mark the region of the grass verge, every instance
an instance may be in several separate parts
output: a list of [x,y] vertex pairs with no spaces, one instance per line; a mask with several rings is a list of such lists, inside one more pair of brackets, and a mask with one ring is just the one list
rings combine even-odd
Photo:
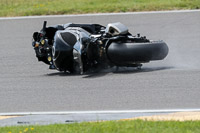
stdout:
[[199,133],[200,131],[200,121],[186,121],[182,122],[178,121],[149,121],[137,120],[133,120],[131,121],[115,121],[95,122],[85,122],[81,123],[65,124],[60,124],[41,126],[26,126],[6,127],[0,127],[0,132],[3,133],[25,133],[23,132],[30,133],[66,133],[64,132],[71,133],[80,133],[78,132],[85,133],[100,133],[104,132],[113,133],[161,133],[174,133],[172,132],[181,133]]
[[0,15],[1,17],[12,16],[22,16],[37,15],[68,14],[72,14],[93,13],[97,13],[102,12],[100,13],[109,12],[124,12],[145,11],[170,10],[183,9],[199,9],[200,7],[200,0],[55,0],[4,0],[0,0]]

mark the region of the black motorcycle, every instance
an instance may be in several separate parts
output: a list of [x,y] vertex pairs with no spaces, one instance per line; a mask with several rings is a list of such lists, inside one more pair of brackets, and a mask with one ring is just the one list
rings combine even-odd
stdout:
[[146,63],[153,60],[162,60],[167,56],[168,52],[168,47],[165,42],[161,41],[151,41],[144,36],[140,36],[140,33],[134,36],[129,33],[127,27],[119,22],[115,23],[110,23],[105,27],[101,25],[97,24],[75,24],[71,23],[60,25],[46,27],[47,22],[45,20],[41,32],[34,32],[32,45],[34,48],[38,60],[43,62],[49,65],[49,69],[55,69],[66,72],[71,73],[77,73],[82,74],[85,72],[99,68],[106,68],[115,66],[136,67],[140,70],[142,63]]

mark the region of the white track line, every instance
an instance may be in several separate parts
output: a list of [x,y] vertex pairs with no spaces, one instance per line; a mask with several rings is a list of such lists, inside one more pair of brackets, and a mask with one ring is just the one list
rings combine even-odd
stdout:
[[29,19],[44,18],[54,18],[63,17],[61,18],[66,17],[78,17],[93,16],[101,16],[116,15],[130,15],[145,14],[154,14],[169,13],[183,13],[196,12],[200,12],[199,8],[198,10],[180,10],[164,11],[157,11],[141,12],[133,12],[117,13],[104,13],[88,14],[84,14],[68,15],[53,15],[37,16],[30,16],[14,17],[0,17],[0,20],[8,20],[12,19],[10,20],[21,19]]
[[0,116],[13,116],[34,115],[60,115],[77,114],[112,114],[129,113],[164,113],[181,112],[195,112],[200,111],[200,109],[169,109],[165,110],[116,110],[94,111],[66,111],[50,112],[21,112],[5,113],[0,113]]

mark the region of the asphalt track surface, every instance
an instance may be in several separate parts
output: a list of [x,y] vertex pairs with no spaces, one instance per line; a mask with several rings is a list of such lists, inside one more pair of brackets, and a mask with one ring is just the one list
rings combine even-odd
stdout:
[[[19,112],[26,112],[65,111],[103,110],[127,110],[160,109],[175,109],[180,108],[185,109],[200,108],[200,18],[200,10],[193,12],[154,13],[140,14],[126,14],[75,16],[34,18],[24,19],[0,19],[0,109],[0,113]],[[31,45],[32,33],[41,29],[44,20],[48,20],[48,25],[61,24],[70,22],[77,23],[98,23],[104,25],[113,22],[121,22],[127,26],[132,34],[140,33],[153,40],[163,40],[169,45],[169,54],[165,60],[152,62],[145,64],[141,70],[137,70],[133,68],[120,68],[119,71],[111,70],[106,70],[98,73],[79,75],[71,75],[65,74],[55,71],[49,70],[47,66],[35,58],[35,54]]]

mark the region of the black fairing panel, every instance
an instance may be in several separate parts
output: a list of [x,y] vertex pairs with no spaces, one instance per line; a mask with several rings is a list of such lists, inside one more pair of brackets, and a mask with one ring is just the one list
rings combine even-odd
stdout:
[[[61,71],[65,71],[67,70],[71,71],[71,70],[73,66],[73,47],[76,42],[77,41],[75,35],[74,37],[73,33],[63,31],[61,32],[57,32],[54,39],[55,41],[53,45],[53,58],[54,64],[56,67],[57,68],[61,70]],[[71,37],[72,39],[73,40],[69,42],[68,39],[70,40]],[[67,37],[67,42],[66,40]]]
[[69,45],[73,47],[77,41],[77,40],[74,34],[73,34],[69,32],[64,32],[59,34],[61,35],[61,36],[64,41]]
[[150,62],[148,61],[155,60],[161,60],[163,59],[167,56],[168,52],[168,48],[165,42],[159,41],[160,42],[156,42],[138,43],[122,43],[112,42],[108,48],[107,49],[107,55],[110,61],[116,65],[126,65],[128,66],[132,64]]

